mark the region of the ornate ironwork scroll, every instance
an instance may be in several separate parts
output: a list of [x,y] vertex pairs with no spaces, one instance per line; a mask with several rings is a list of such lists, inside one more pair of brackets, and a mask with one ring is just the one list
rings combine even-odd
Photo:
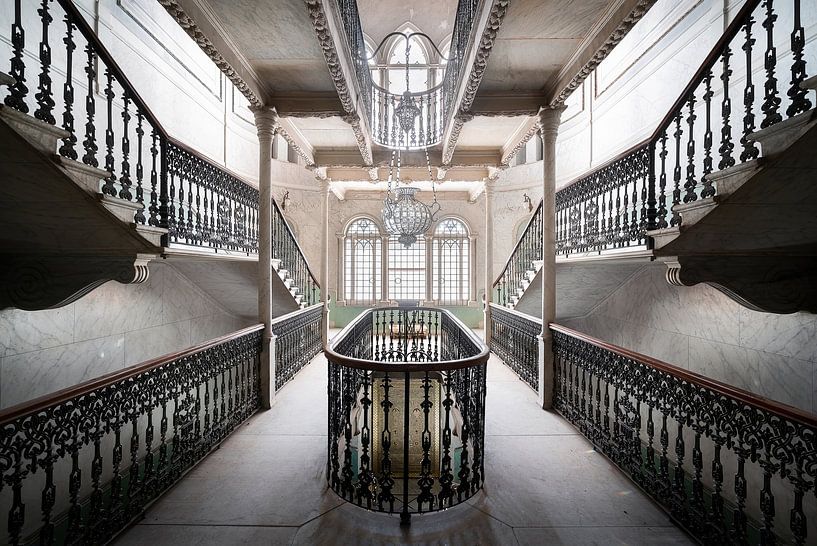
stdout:
[[379,308],[365,311],[337,336],[326,352],[329,363],[329,426],[327,480],[333,490],[348,501],[371,510],[400,514],[405,522],[411,514],[439,510],[461,503],[482,488],[484,477],[485,368],[489,350],[463,324],[446,311],[432,308]]
[[262,328],[260,324],[173,355],[162,357],[22,405],[9,408],[0,413],[0,491],[11,496],[7,520],[8,543],[105,543],[141,514],[145,506],[161,494],[260,407],[259,374]]
[[506,309],[491,303],[491,335],[490,340],[491,350],[526,383],[537,392],[539,388],[539,345],[538,338],[542,333],[542,320]]
[[555,361],[554,406],[637,484],[665,508],[682,527],[704,544],[786,543],[806,544],[817,509],[817,500],[812,493],[817,481],[817,417],[807,414],[630,351],[618,348],[560,326],[552,325]]

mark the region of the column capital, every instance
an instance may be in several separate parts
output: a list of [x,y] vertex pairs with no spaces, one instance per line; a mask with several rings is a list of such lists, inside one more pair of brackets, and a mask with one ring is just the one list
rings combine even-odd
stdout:
[[563,105],[553,107],[549,106],[540,108],[538,113],[539,125],[543,140],[546,138],[555,138],[558,133],[558,129],[560,124],[561,116],[566,108],[567,107]]
[[252,106],[250,109],[254,115],[256,128],[259,139],[265,137],[271,139],[275,132],[278,120],[278,116],[273,108],[265,106]]

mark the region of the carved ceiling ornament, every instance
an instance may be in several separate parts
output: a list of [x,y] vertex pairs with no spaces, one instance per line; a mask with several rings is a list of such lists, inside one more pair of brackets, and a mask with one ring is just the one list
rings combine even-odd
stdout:
[[529,140],[539,133],[541,129],[540,123],[537,122],[531,126],[516,145],[508,153],[501,161],[501,165],[505,167],[509,167],[510,162],[520,150],[526,146]]
[[372,157],[360,119],[356,111],[351,95],[329,27],[325,11],[321,0],[304,0],[306,4],[317,38],[339,98],[346,114],[342,119],[351,126],[363,160],[366,165],[372,165]]
[[250,88],[218,51],[214,45],[202,32],[192,18],[187,15],[176,0],[158,0],[163,7],[208,56],[246,98],[252,106],[258,107],[263,106],[263,102]]
[[634,9],[624,18],[616,29],[607,39],[591,58],[574,77],[554,98],[551,102],[550,106],[562,105],[569,95],[584,81],[621,41],[629,32],[637,22],[641,20],[657,0],[641,0]]

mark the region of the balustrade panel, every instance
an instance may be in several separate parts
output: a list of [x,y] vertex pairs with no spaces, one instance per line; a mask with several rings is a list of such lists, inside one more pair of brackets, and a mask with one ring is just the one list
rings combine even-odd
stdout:
[[783,543],[804,544],[817,534],[817,500],[813,495],[817,475],[817,419],[809,415],[632,352],[617,348],[563,327],[552,325],[555,362],[554,407],[672,515],[673,519],[704,543]]
[[480,489],[484,479],[484,435],[485,367],[488,351],[464,325],[446,311],[430,308],[380,308],[364,312],[338,336],[326,353],[329,364],[329,433],[327,467],[327,482],[334,491],[345,499],[369,510],[400,514],[404,522],[413,514],[445,509],[464,501]]
[[260,376],[261,326],[255,326],[176,354],[163,357],[0,412],[0,510],[7,515],[7,543],[104,543],[141,515],[144,507],[162,493],[260,407]]
[[275,341],[276,368],[275,373],[275,390],[279,389],[291,379],[322,350],[322,337],[321,333],[323,304],[316,304],[304,309],[278,318],[273,321],[271,326]]
[[535,391],[539,391],[539,337],[542,332],[542,324],[540,319],[509,310],[491,303],[490,326],[491,331],[490,342],[491,350],[526,383]]

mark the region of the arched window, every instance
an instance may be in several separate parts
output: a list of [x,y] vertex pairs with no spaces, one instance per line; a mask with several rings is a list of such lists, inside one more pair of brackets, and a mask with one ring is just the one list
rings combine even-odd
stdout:
[[441,304],[454,305],[463,305],[468,303],[470,292],[470,241],[467,226],[461,221],[455,218],[444,218],[437,226],[432,241],[432,285],[433,299]]
[[382,245],[379,227],[369,218],[359,218],[349,224],[345,234],[344,261],[344,298],[353,303],[373,303],[380,300],[381,294],[381,273]]
[[[409,44],[408,61],[409,73],[408,84],[410,92],[420,92],[432,87],[429,77],[429,61],[423,44],[416,35],[408,39]],[[399,95],[406,91],[406,40],[403,36],[396,38],[388,59],[388,91]],[[409,28],[403,30],[403,34],[410,34],[413,30]]]
[[426,300],[426,242],[423,236],[418,237],[416,242],[409,247],[405,247],[395,235],[389,239],[388,260],[388,293],[391,300]]

